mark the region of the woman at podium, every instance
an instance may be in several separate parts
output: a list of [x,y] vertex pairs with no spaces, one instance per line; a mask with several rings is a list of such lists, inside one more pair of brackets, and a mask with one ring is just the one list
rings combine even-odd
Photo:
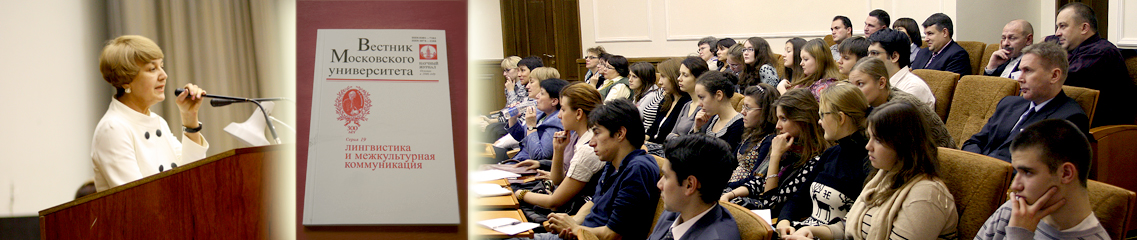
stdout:
[[200,132],[203,126],[198,120],[198,112],[206,92],[194,84],[185,84],[186,91],[175,97],[180,114],[182,134],[180,142],[164,118],[150,111],[152,106],[164,100],[168,76],[163,68],[164,52],[151,40],[142,36],[128,35],[113,39],[105,46],[99,58],[100,71],[103,77],[116,91],[105,114],[96,126],[92,140],[91,157],[94,165],[96,190],[102,191],[190,162],[204,158],[209,145]]

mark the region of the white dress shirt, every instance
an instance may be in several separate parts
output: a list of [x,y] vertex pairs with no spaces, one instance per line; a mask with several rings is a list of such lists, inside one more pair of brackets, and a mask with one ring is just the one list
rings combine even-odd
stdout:
[[904,67],[891,76],[889,80],[891,86],[913,95],[926,104],[934,108],[936,99],[925,81],[915,74],[912,74],[909,67]]

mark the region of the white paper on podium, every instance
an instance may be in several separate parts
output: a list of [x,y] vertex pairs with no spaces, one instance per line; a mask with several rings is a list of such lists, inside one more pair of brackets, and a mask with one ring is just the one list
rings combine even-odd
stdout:
[[439,30],[318,29],[312,95],[312,108],[303,215],[303,225],[394,225],[417,224],[459,224],[459,216],[449,89],[445,31]]

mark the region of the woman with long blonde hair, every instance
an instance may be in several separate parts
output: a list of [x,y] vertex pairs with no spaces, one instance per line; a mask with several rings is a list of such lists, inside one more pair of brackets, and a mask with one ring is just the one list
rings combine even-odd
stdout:
[[783,81],[779,86],[780,89],[787,89],[808,88],[810,92],[819,97],[822,90],[823,90],[842,76],[838,67],[833,59],[832,54],[829,48],[825,47],[825,42],[820,39],[813,39],[806,43],[797,55],[801,60],[802,74],[800,78],[796,78],[792,81]]

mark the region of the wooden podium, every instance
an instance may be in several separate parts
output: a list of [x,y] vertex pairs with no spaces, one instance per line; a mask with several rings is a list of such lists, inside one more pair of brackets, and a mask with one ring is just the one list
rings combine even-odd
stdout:
[[234,149],[135,181],[40,211],[40,223],[41,239],[268,239],[266,229],[271,221],[292,221],[274,216],[268,212],[272,188],[273,164],[291,164],[278,158],[288,146],[273,145],[269,146]]

